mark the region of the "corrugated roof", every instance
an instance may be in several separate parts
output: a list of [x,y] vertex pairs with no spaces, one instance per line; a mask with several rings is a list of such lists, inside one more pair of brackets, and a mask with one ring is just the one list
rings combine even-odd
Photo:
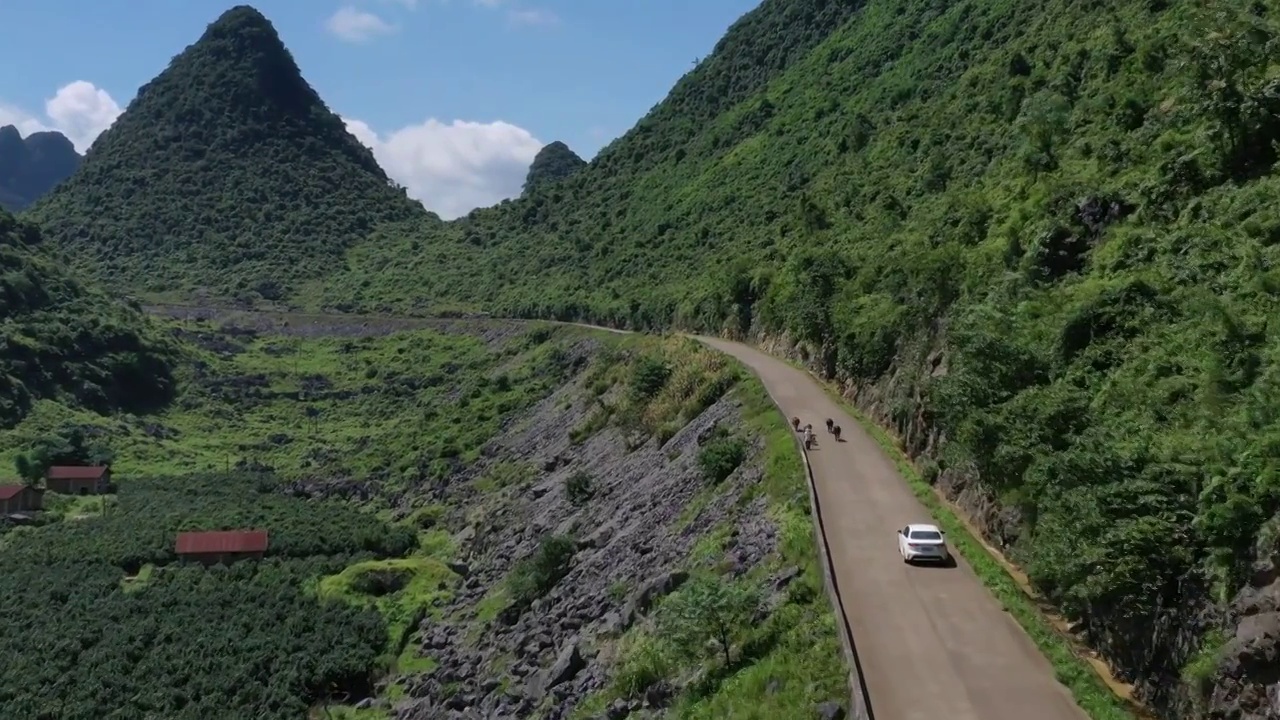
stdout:
[[25,487],[22,485],[2,485],[0,488],[0,500],[9,500],[19,495]]
[[75,479],[94,480],[101,478],[107,471],[107,468],[102,466],[50,466],[46,473],[46,479],[62,479],[71,480]]
[[264,552],[268,544],[268,533],[264,530],[238,530],[231,531],[184,532],[177,535],[176,550],[177,554],[241,553]]

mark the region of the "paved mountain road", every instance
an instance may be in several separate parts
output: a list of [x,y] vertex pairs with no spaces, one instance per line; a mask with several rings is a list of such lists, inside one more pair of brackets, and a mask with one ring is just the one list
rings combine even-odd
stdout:
[[[954,568],[911,567],[903,563],[896,544],[896,530],[912,522],[930,522],[932,518],[873,439],[805,372],[745,345],[711,337],[697,337],[699,341],[737,358],[759,377],[785,416],[814,426],[819,445],[809,453],[831,555],[876,720],[1088,720],[1064,687],[1056,681],[1052,667],[1013,619],[1004,612],[962,558]],[[837,443],[824,429],[826,417],[842,426],[844,442]]]

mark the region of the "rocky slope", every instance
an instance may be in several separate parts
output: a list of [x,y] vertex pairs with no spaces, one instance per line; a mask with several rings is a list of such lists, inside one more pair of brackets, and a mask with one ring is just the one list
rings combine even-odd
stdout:
[[[598,361],[608,342],[597,339],[577,344],[566,361],[595,369],[584,371],[484,446],[481,461],[439,484],[410,490],[397,513],[410,518],[424,508],[450,508],[435,520],[452,533],[456,557],[451,567],[465,578],[451,602],[435,617],[424,619],[416,640],[417,654],[431,659],[434,669],[393,680],[404,688],[405,700],[392,703],[372,699],[366,706],[394,705],[394,718],[546,718],[740,717],[744,700],[721,696],[760,670],[753,657],[771,657],[768,695],[751,701],[761,709],[803,718],[823,704],[831,711],[848,692],[844,689],[833,625],[821,589],[811,531],[798,503],[806,502],[799,474],[783,481],[790,487],[762,492],[769,481],[764,465],[778,448],[769,449],[740,390],[713,401],[666,437],[650,438],[637,428],[601,420],[601,407],[622,405],[626,390],[602,380],[614,359]],[[750,584],[761,591],[761,602],[743,632],[742,665],[669,666],[623,689],[618,678],[636,673],[628,664],[638,635],[655,632],[656,607],[696,576]],[[553,588],[529,605],[511,604],[510,578],[549,538],[571,538],[571,560]],[[721,483],[709,486],[701,458],[724,435],[747,439],[746,456]],[[783,548],[781,536],[798,532],[805,557]],[[787,636],[816,621],[801,643]],[[795,453],[783,429],[783,453]],[[763,637],[747,626],[771,628]],[[786,620],[795,612],[812,619]]]
[[0,209],[17,212],[26,208],[72,174],[79,166],[82,159],[70,141],[63,134],[53,131],[32,133],[24,139],[15,126],[0,127]]

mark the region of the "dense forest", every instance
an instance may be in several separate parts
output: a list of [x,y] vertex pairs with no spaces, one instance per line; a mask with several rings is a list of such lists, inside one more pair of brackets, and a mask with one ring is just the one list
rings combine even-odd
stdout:
[[77,281],[45,247],[40,230],[0,209],[0,336],[0,428],[9,427],[23,419],[37,401],[48,399],[100,412],[119,410],[141,411],[163,406],[174,393],[173,368],[177,350],[138,309],[110,299],[98,287]]
[[[13,717],[75,719],[99,718],[106,707],[118,715],[198,720],[224,716],[229,708],[252,709],[254,718],[300,718],[317,699],[368,691],[387,641],[386,623],[377,612],[322,600],[306,589],[316,576],[338,572],[355,559],[406,555],[418,542],[412,529],[388,525],[343,504],[284,497],[269,481],[245,474],[132,479],[118,501],[105,512],[34,530],[10,532],[0,564],[0,601],[15,632],[1,633],[0,702]],[[177,563],[173,550],[178,530],[266,528],[270,541],[267,560],[208,569]]]
[[199,291],[225,299],[278,299],[294,280],[329,270],[345,248],[384,223],[425,216],[423,209],[388,179],[367,148],[359,143],[304,79],[270,22],[254,9],[242,5],[226,12],[139,93],[116,123],[99,137],[80,171],[32,208],[29,215],[42,225],[51,241],[73,252],[81,271],[152,294]]
[[561,141],[555,141],[542,148],[532,161],[523,188],[525,193],[565,179],[573,175],[586,166],[586,162]]

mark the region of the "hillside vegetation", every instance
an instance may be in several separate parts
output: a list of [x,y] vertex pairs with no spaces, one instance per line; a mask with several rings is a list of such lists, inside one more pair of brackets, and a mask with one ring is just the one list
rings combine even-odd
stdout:
[[11,215],[0,209],[0,431],[21,422],[42,401],[102,413],[118,410],[143,411],[161,406],[173,396],[173,368],[176,350],[138,309],[110,299],[98,288],[80,283],[60,267],[60,259],[50,254],[37,227],[19,222]]
[[1272,683],[1246,654],[1248,637],[1230,655],[1227,605],[1248,584],[1274,580],[1253,563],[1280,553],[1280,488],[1275,467],[1280,370],[1276,327],[1280,218],[1273,209],[1280,107],[1272,64],[1280,23],[1267,5],[1242,2],[978,2],[769,0],[743,18],[649,115],[575,174],[449,224],[413,208],[300,79],[265,20],[249,8],[232,9],[143,93],[72,178],[31,212],[62,246],[118,281],[153,293],[191,289],[217,277],[215,291],[315,308],[428,315],[471,310],[652,328],[675,326],[725,332],[787,346],[854,389],[858,400],[904,436],[927,476],[978,513],[981,525],[1155,706],[1183,715],[1210,699],[1222,716]]
[[[0,432],[0,459],[10,468],[45,447],[67,447],[111,461],[119,494],[105,499],[46,496],[48,512],[26,527],[0,519],[0,598],[27,630],[6,636],[6,664],[0,671],[0,699],[22,717],[94,718],[103,711],[202,719],[234,711],[264,718],[297,718],[318,702],[370,696],[428,607],[448,600],[457,576],[423,548],[418,526],[390,519],[390,507],[475,461],[481,446],[506,420],[555,388],[567,368],[559,339],[545,334],[522,341],[520,328],[499,327],[494,335],[368,328],[340,327],[315,337],[290,336],[234,320],[221,326],[192,322],[171,325],[175,370],[173,401],[141,413],[80,407],[57,397],[41,398],[21,423]],[[176,531],[245,528],[267,529],[271,539],[266,561],[205,570],[181,565],[173,552]],[[367,563],[400,563],[420,571],[428,586],[386,608],[333,600],[321,579]],[[68,682],[67,667],[90,661],[100,672]],[[61,598],[56,615],[47,611],[50,598]],[[45,364],[53,372],[66,361]]]
[[[173,400],[145,411],[96,411],[56,397],[40,398],[21,421],[0,431],[0,479],[18,458],[52,453],[111,460],[118,492],[105,498],[45,495],[46,512],[30,525],[0,520],[0,601],[26,630],[1,640],[0,701],[23,717],[91,718],[105,711],[180,719],[226,714],[292,719],[306,713],[379,720],[401,705],[406,717],[438,717],[441,706],[462,695],[487,710],[565,719],[619,704],[637,709],[646,697],[686,718],[754,717],[752,707],[782,712],[840,699],[845,691],[834,618],[824,596],[801,469],[790,434],[758,384],[742,382],[729,360],[687,340],[592,335],[589,331],[504,322],[409,321],[214,312],[211,320],[168,320],[175,366]],[[181,530],[266,528],[271,539],[265,560],[208,569],[183,565],[174,554],[174,534]],[[760,618],[714,638],[677,621],[726,593],[741,600],[735,611]],[[582,664],[551,693],[546,682],[563,646],[581,647]],[[100,670],[88,676],[67,671],[87,661]],[[518,687],[522,709],[505,707]],[[588,536],[606,523],[618,531]],[[690,591],[671,593],[692,576]]]
[[[303,717],[312,701],[337,693],[368,691],[372,671],[386,643],[386,624],[378,613],[320,601],[305,587],[316,575],[337,571],[352,560],[406,554],[416,544],[413,531],[376,521],[342,504],[283,497],[248,475],[131,479],[120,503],[107,513],[9,534],[0,563],[0,600],[23,631],[0,635],[6,661],[0,668],[0,699],[14,717],[94,718],[106,713],[194,720],[242,713],[266,719]],[[270,531],[268,560],[208,570],[176,564],[173,542],[177,530],[257,527]],[[92,674],[71,672],[86,663],[96,668]]]
[[1280,134],[1272,58],[1280,23],[1268,7],[1246,2],[1046,3],[886,0],[872,4],[767,2],[740,21],[710,55],[648,116],[573,178],[459,221],[353,249],[346,273],[307,288],[298,301],[322,307],[428,313],[457,308],[645,327],[673,325],[788,338],[828,372],[851,381],[887,422],[910,434],[916,452],[932,431],[948,439],[928,471],[958,490],[976,477],[1009,513],[983,523],[1046,592],[1158,707],[1183,707],[1182,678],[1198,674],[1192,695],[1207,694],[1222,640],[1212,620],[1248,579],[1252,561],[1275,553],[1280,495],[1275,466],[1280,365],[1274,323],[1278,302],[1275,142]]
[[523,188],[526,193],[570,177],[586,166],[586,162],[561,141],[555,141],[542,148],[534,158],[529,168]]
[[142,88],[121,117],[98,138],[80,170],[29,211],[53,242],[70,251],[82,271],[149,295],[201,292],[226,299],[279,299],[293,281],[329,270],[349,245],[364,238],[381,224],[426,215],[379,167],[369,150],[355,139],[306,82],[269,21],[251,7],[238,6],[221,15],[195,43],[176,56],[165,71]]
[[24,209],[72,174],[79,166],[81,159],[70,140],[59,132],[52,131],[31,133],[24,139],[14,125],[0,127],[0,209],[15,212]]

